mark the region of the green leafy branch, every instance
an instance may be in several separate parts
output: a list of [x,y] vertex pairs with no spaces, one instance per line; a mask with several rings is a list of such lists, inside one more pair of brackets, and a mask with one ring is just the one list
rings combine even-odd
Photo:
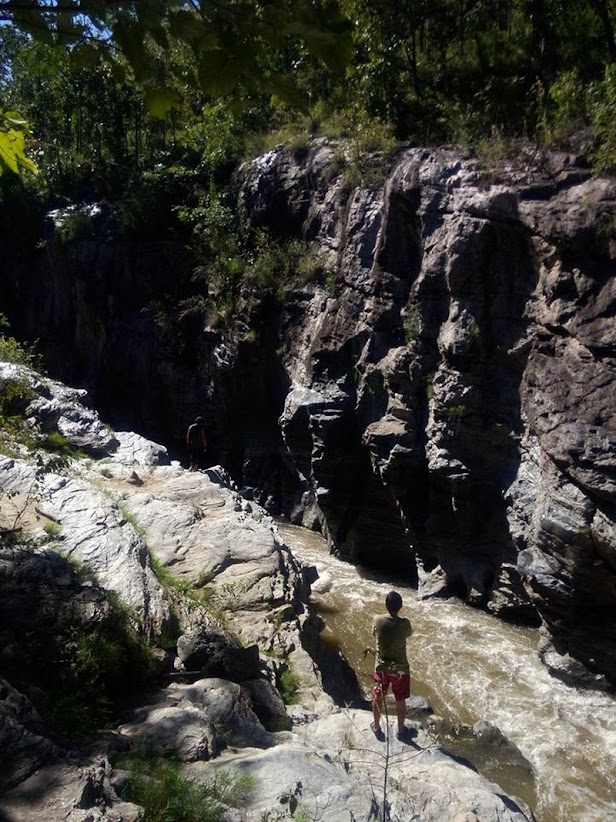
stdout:
[[29,133],[29,125],[19,114],[13,111],[7,111],[0,109],[0,174],[7,169],[17,174],[25,170],[37,174],[38,170],[36,165],[26,154],[26,138]]
[[[334,71],[341,71],[351,55],[350,23],[333,7],[323,8],[309,0],[270,0],[265,4],[251,0],[241,3],[208,3],[180,0],[133,0],[129,2],[105,2],[101,0],[0,0],[0,20],[44,43],[67,50],[74,67],[91,67],[104,62],[115,64],[121,54],[144,91],[146,107],[155,117],[164,118],[171,109],[180,105],[181,92],[167,81],[161,81],[161,67],[170,65],[169,57],[175,47],[185,49],[192,55],[190,68],[183,66],[178,77],[184,89],[199,89],[212,98],[230,96],[239,107],[248,94],[270,94],[295,107],[304,107],[304,102],[296,87],[272,57],[293,42],[301,42],[313,57]],[[17,124],[3,130],[2,152],[6,166],[17,173],[24,167],[35,168],[23,153],[20,135],[24,124],[17,116]]]

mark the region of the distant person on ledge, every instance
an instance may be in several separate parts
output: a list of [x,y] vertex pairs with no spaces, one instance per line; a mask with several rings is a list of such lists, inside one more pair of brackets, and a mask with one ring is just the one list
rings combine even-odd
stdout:
[[378,739],[385,739],[381,726],[381,718],[385,698],[390,685],[395,699],[396,713],[398,729],[397,738],[403,741],[408,740],[411,729],[405,726],[406,710],[406,700],[410,695],[410,671],[406,651],[406,640],[412,633],[412,627],[408,618],[398,616],[403,604],[401,596],[398,592],[392,591],[387,594],[385,602],[387,613],[374,618],[372,629],[376,642],[376,651],[372,707],[374,720],[371,727]]
[[188,427],[186,435],[186,442],[189,452],[189,471],[197,471],[202,465],[207,446],[207,441],[205,433],[204,421],[202,416],[197,416],[192,424]]

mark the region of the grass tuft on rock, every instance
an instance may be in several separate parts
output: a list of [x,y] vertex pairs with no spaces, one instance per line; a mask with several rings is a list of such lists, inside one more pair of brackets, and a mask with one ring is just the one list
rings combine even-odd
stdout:
[[247,776],[236,776],[222,772],[202,783],[182,776],[179,763],[163,759],[153,759],[135,758],[120,762],[118,766],[130,772],[130,776],[121,792],[121,799],[140,805],[143,809],[141,819],[150,822],[223,822],[227,817],[226,809],[246,802],[253,781]]
[[297,695],[300,687],[300,680],[288,662],[279,668],[279,670],[276,675],[276,686],[284,703],[288,705],[296,703],[299,700]]

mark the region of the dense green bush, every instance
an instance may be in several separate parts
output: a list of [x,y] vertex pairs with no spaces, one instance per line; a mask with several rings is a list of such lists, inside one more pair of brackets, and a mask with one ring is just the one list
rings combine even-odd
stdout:
[[547,144],[557,144],[586,125],[588,116],[588,91],[577,70],[563,71],[550,87],[546,101],[543,89],[539,89],[542,99],[542,107],[543,111],[541,129],[541,136]]
[[87,456],[85,452],[72,444],[58,431],[51,431],[44,436],[41,440],[36,443],[38,447],[58,457],[58,461],[64,465],[68,464],[69,460],[84,458]]
[[[0,378],[0,452],[12,454],[14,443],[19,442],[29,446],[33,445],[33,439],[28,433],[24,423],[23,415],[27,405],[37,396],[25,378]],[[8,328],[8,323],[5,317],[0,314],[0,362],[8,362],[31,366],[39,365],[39,359],[33,348],[19,343],[16,339],[5,333]]]
[[591,121],[598,143],[593,155],[593,160],[596,170],[603,173],[614,173],[616,169],[616,65],[612,64],[607,66],[602,80],[592,85],[590,92],[590,113]]
[[34,392],[26,381],[19,379],[0,379],[0,452],[9,455],[13,454],[17,442],[32,448],[34,444],[34,439],[29,433],[24,423],[23,412],[29,403],[35,396]]
[[18,378],[16,379],[0,379],[0,417],[18,416],[36,395],[27,381]]
[[[250,229],[227,201],[226,197],[212,185],[207,193],[202,192],[196,204],[179,206],[175,210],[178,218],[190,233],[190,244],[194,265],[190,293],[180,301],[178,318],[181,323],[191,320],[225,328],[231,326],[240,292],[251,292],[258,301],[269,295],[281,300],[286,289],[293,284],[302,283],[326,273],[323,263],[310,249],[307,244],[295,239],[287,240],[276,238],[261,229]],[[166,314],[162,322],[170,322]]]
[[90,215],[82,209],[76,208],[64,215],[58,227],[57,232],[59,240],[63,243],[69,243],[85,239],[91,238],[94,233],[92,222]]
[[300,681],[297,675],[289,663],[286,663],[278,669],[276,676],[276,686],[285,704],[294,704],[297,700],[297,696],[300,686]]
[[160,158],[164,161],[158,164],[154,168],[130,175],[132,183],[122,195],[119,202],[121,214],[121,234],[130,239],[159,240],[169,236],[181,229],[181,224],[176,217],[175,210],[179,205],[191,201],[199,183],[199,178],[194,169],[168,163],[170,158]]
[[53,657],[51,651],[39,648],[46,673],[40,685],[26,687],[43,718],[58,732],[68,736],[80,736],[108,725],[113,716],[135,698],[151,676],[153,668],[151,655],[145,642],[138,636],[126,615],[115,610],[101,625],[73,626],[56,639],[52,638]]
[[269,291],[280,298],[286,289],[291,285],[308,281],[324,272],[324,267],[318,256],[312,253],[306,243],[296,239],[286,240],[277,240],[261,230],[256,236],[251,257],[252,261],[246,270],[246,281],[256,287],[258,292]]

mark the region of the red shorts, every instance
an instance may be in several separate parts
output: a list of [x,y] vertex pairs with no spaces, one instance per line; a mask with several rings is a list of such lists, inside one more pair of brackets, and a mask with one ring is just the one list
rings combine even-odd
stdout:
[[398,673],[383,671],[379,672],[375,671],[373,675],[374,682],[373,691],[374,696],[386,695],[389,687],[391,685],[393,694],[396,701],[402,701],[407,699],[410,695],[410,674],[406,673]]

